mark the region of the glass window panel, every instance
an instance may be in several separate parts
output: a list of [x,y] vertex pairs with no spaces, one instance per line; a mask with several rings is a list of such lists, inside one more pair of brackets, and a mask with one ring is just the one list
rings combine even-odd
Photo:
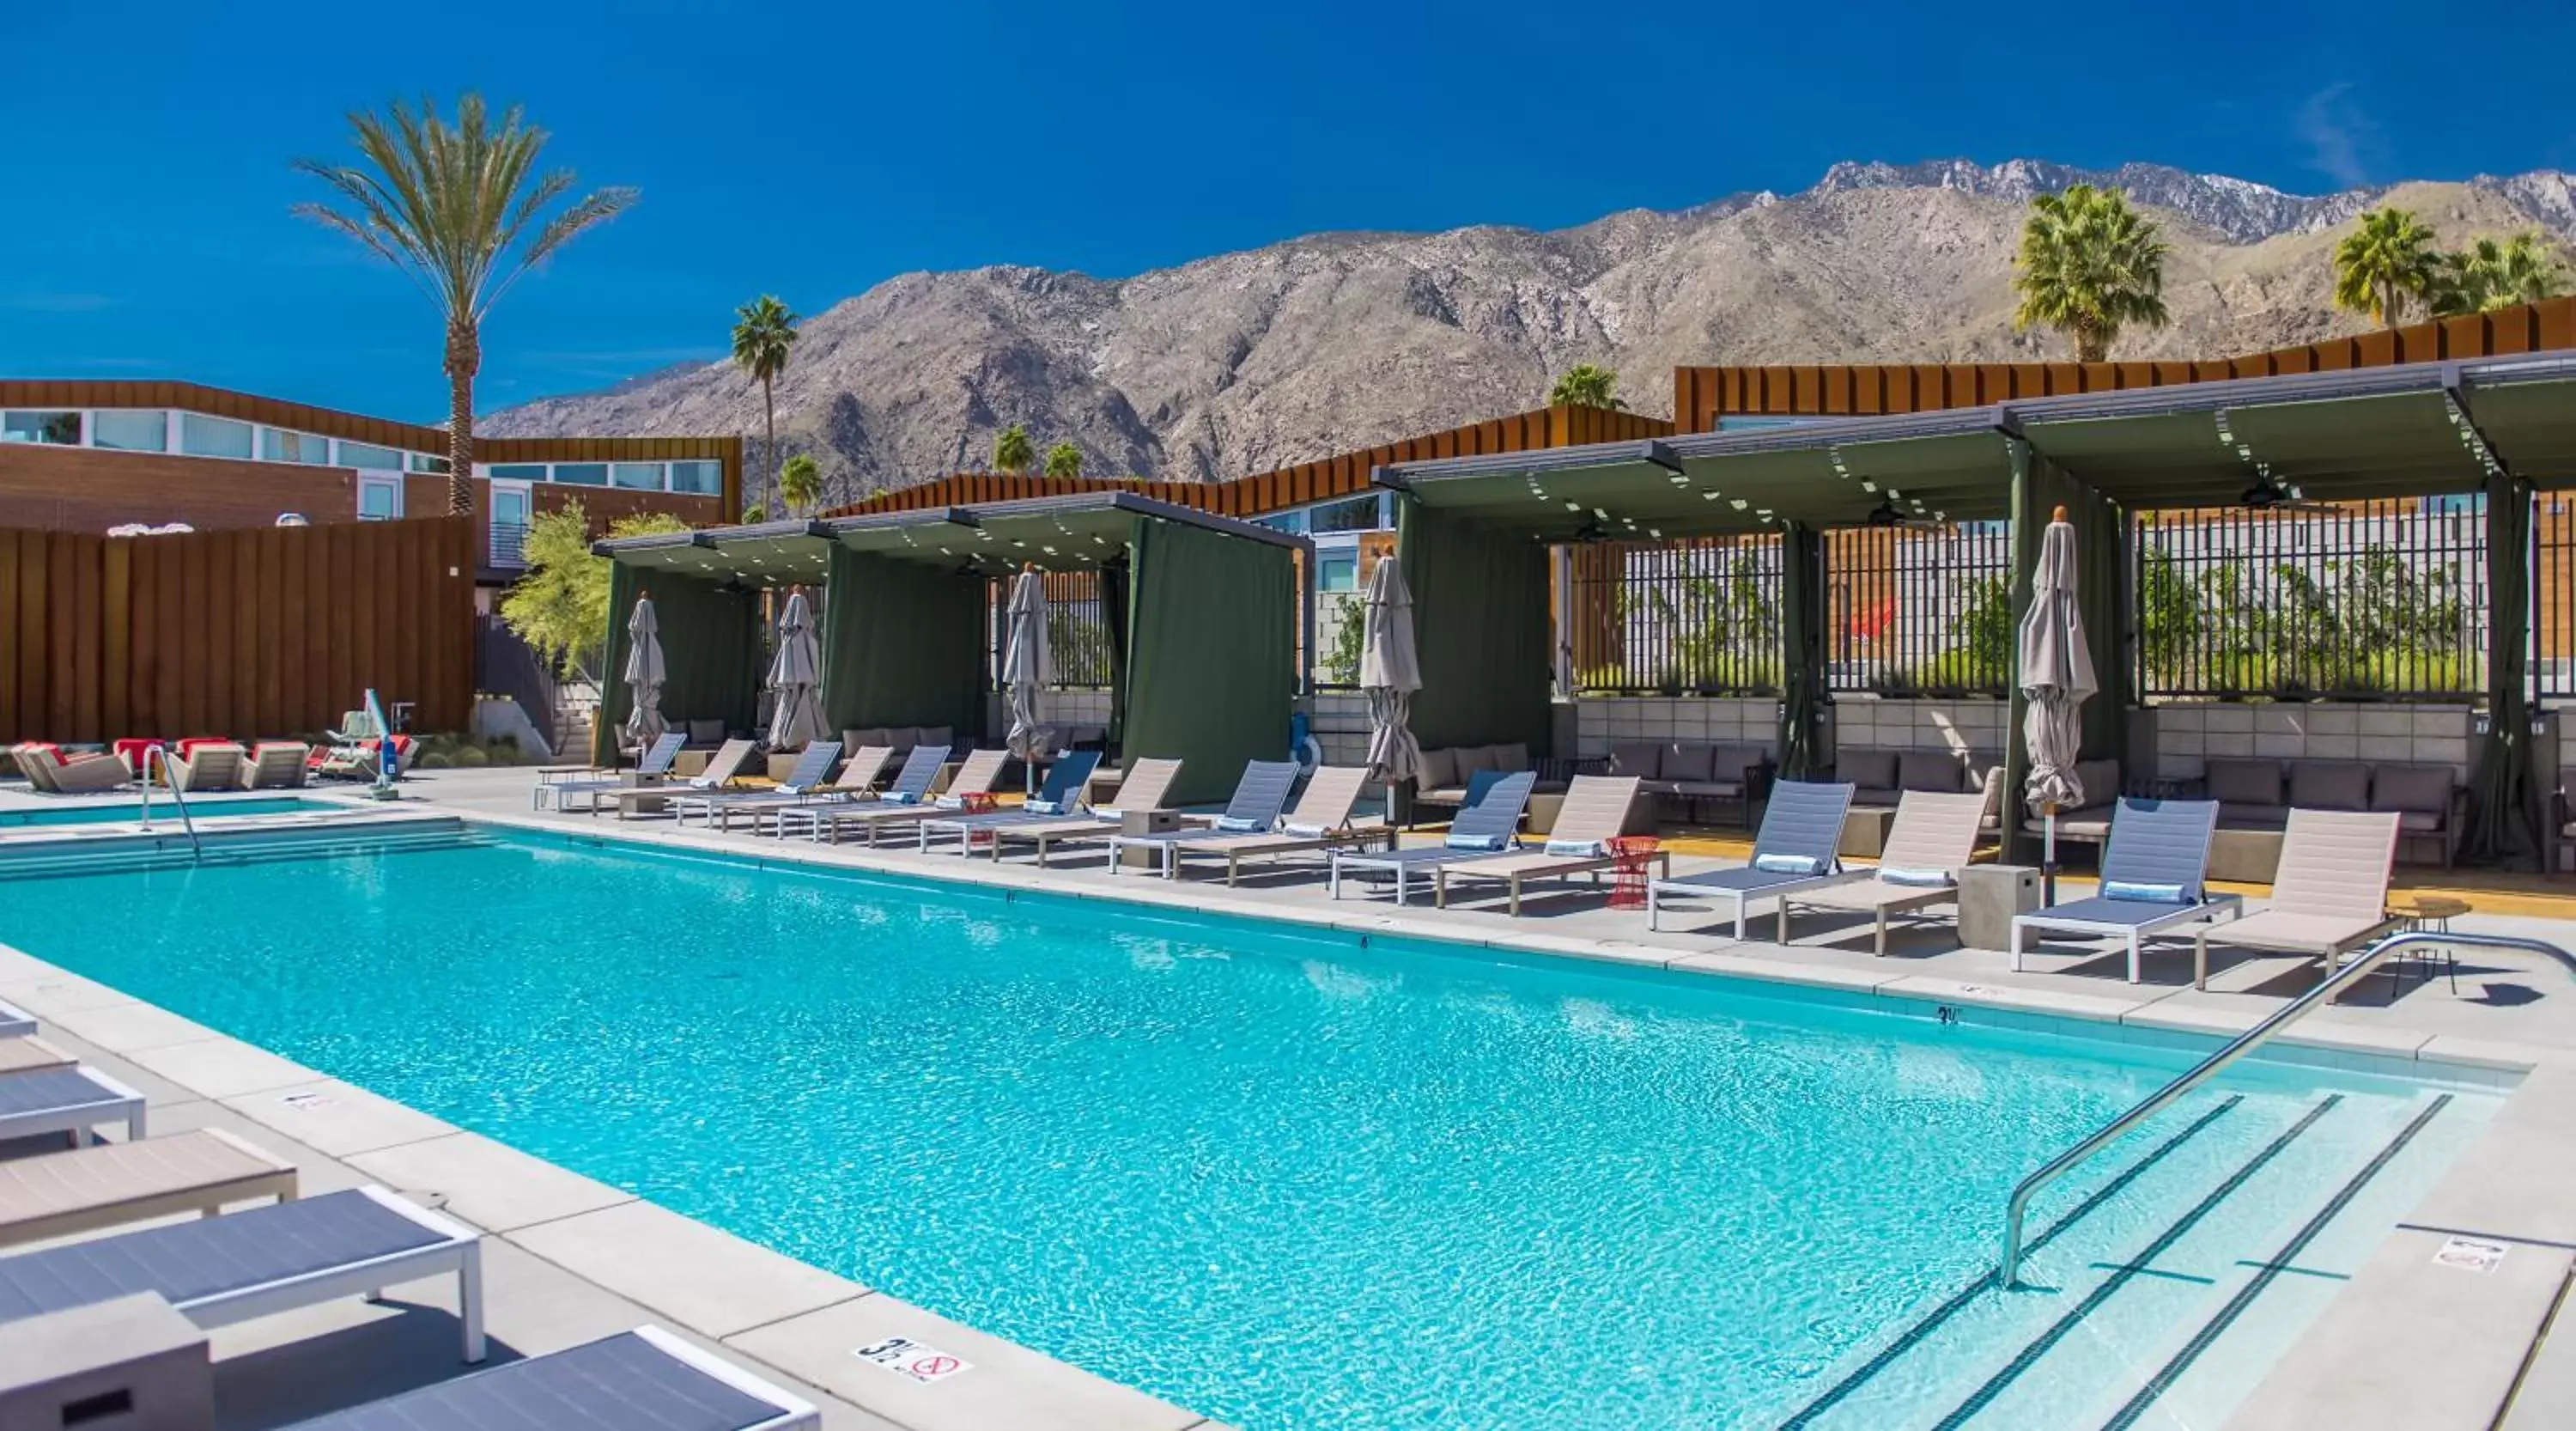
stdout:
[[1334,593],[1355,591],[1357,587],[1357,555],[1348,554],[1319,557],[1318,568],[1320,590]]
[[1316,533],[1375,530],[1381,525],[1379,496],[1371,495],[1323,505],[1309,509],[1309,531]]
[[168,440],[167,412],[159,410],[111,410],[92,413],[91,422],[91,442],[94,447],[129,451],[162,452],[167,450]]
[[411,452],[407,457],[409,470],[415,473],[445,475],[451,471],[450,460],[445,457]]
[[329,465],[329,441],[320,437],[273,428],[264,428],[261,432],[262,455],[267,461],[317,465]]
[[547,479],[547,467],[543,464],[504,464],[489,468],[489,477],[494,480],[509,481],[542,481]]
[[553,481],[564,484],[592,486],[604,486],[608,484],[608,474],[607,463],[558,463],[553,466]]
[[679,461],[670,464],[670,490],[710,496],[721,495],[722,463],[715,461]]
[[372,470],[401,471],[404,465],[404,455],[392,449],[365,444],[343,441],[338,444],[339,466]]
[[391,519],[396,516],[396,491],[390,483],[368,482],[359,485],[359,514],[362,519],[371,520]]
[[44,411],[12,410],[0,415],[0,441],[66,445],[79,445],[81,425],[80,414],[75,411]]
[[613,465],[611,476],[614,486],[627,489],[657,491],[663,488],[663,466],[659,463],[618,463]]
[[253,456],[254,430],[251,424],[185,412],[181,424],[181,450],[188,455],[247,459]]

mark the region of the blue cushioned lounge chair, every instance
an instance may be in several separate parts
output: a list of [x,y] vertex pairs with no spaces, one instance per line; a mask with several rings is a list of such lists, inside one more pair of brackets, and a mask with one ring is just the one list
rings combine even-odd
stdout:
[[1160,872],[1167,878],[1175,876],[1177,850],[1184,844],[1274,832],[1302,768],[1294,761],[1253,761],[1249,762],[1224,813],[1209,827],[1133,835],[1120,834],[1109,839],[1109,870],[1113,875],[1120,869],[1120,853],[1129,847],[1158,850]]
[[505,1428],[509,1431],[802,1431],[822,1425],[816,1407],[657,1327],[648,1325],[569,1349],[516,1361],[296,1424],[287,1431],[421,1431],[425,1428]]
[[1102,756],[1096,751],[1065,752],[1054,761],[1038,791],[1018,808],[922,820],[918,825],[918,848],[926,853],[934,835],[956,835],[960,854],[969,853],[976,832],[1061,820],[1089,809],[1082,796]]
[[857,800],[830,802],[808,802],[784,808],[778,812],[778,834],[784,838],[791,823],[802,823],[814,839],[822,839],[825,823],[835,815],[848,810],[874,807],[880,804],[919,805],[926,802],[949,753],[945,746],[915,745],[893,781],[877,801]]
[[0,1075],[0,1141],[68,1132],[77,1144],[86,1141],[95,1127],[123,1123],[131,1140],[146,1135],[146,1103],[142,1094],[94,1068],[58,1063]]
[[1735,939],[1745,939],[1748,908],[1759,897],[1778,900],[1779,940],[1787,942],[1788,906],[1780,897],[1818,888],[1849,877],[1842,872],[1837,853],[1841,832],[1855,789],[1852,783],[1775,781],[1757,833],[1752,857],[1745,867],[1651,880],[1646,891],[1649,929],[1655,929],[1663,897],[1699,898],[1731,904]]
[[[559,810],[565,808],[565,796],[590,794],[620,788],[625,783],[612,772],[602,772],[593,767],[545,767],[539,771],[539,782],[532,795],[532,803],[539,809],[550,800]],[[635,776],[654,779],[666,776],[686,742],[686,731],[670,731],[661,736],[643,752],[633,772]],[[557,774],[605,777],[551,780],[547,777]]]
[[2208,892],[2203,885],[2219,807],[2216,802],[2121,798],[2116,807],[2103,856],[2097,894],[2014,917],[2010,937],[2012,968],[2022,969],[2026,930],[2123,937],[2128,949],[2128,982],[2141,982],[2141,947],[2145,937],[2172,927],[2201,921],[2224,909],[2233,918],[2243,915],[2241,895]]
[[38,1030],[37,1021],[32,1015],[4,1000],[0,1000],[0,1038],[11,1038],[33,1036]]
[[1342,850],[1333,852],[1328,881],[1329,896],[1337,899],[1344,871],[1391,871],[1395,876],[1396,903],[1405,902],[1409,878],[1445,864],[1496,857],[1516,850],[1519,824],[1536,781],[1535,772],[1479,771],[1472,779],[1461,807],[1441,845],[1371,852]]
[[736,792],[705,791],[676,796],[672,802],[675,824],[685,824],[692,810],[703,815],[711,826],[729,829],[732,814],[749,810],[756,830],[760,812],[784,804],[791,804],[818,797],[841,759],[844,749],[838,739],[815,740],[802,750],[787,776],[769,789]]

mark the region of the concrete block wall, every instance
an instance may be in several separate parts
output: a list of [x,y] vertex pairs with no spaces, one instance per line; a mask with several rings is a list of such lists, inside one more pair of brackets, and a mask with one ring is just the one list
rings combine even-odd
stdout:
[[2140,710],[2132,719],[2152,719],[2158,778],[2170,780],[2198,779],[2211,756],[2351,760],[2449,764],[2468,779],[2475,749],[2473,711],[2466,705],[2361,705],[2346,703],[2169,703]]
[[[1107,689],[1046,690],[1041,697],[1040,710],[1047,724],[1059,728],[1076,725],[1105,726],[1110,718],[1111,694]],[[998,745],[1011,726],[1007,698],[1002,692],[990,692],[986,698],[986,730],[991,733],[988,743]]]
[[1324,764],[1348,766],[1365,764],[1370,735],[1367,697],[1355,692],[1330,691],[1314,693],[1299,703],[1310,719],[1310,732],[1320,745]]
[[1832,708],[1834,749],[1934,749],[2000,760],[2005,750],[2010,707],[2002,700],[1885,699],[1844,695],[1835,698]]
[[1778,702],[1771,698],[1655,697],[1585,697],[1573,701],[1576,756],[1607,757],[1614,742],[1647,739],[1777,748]]

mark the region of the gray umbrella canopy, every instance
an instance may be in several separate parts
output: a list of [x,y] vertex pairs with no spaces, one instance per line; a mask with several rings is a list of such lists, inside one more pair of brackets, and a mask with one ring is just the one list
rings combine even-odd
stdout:
[[1396,556],[1381,558],[1372,574],[1366,599],[1364,638],[1359,680],[1369,704],[1371,723],[1369,762],[1389,784],[1414,778],[1420,767],[1420,747],[1409,728],[1410,695],[1423,685],[1415,644],[1411,597]]
[[808,599],[801,590],[791,592],[779,616],[776,648],[766,681],[774,699],[767,744],[771,750],[797,750],[826,735],[818,695],[820,656]]
[[1008,748],[1026,762],[1033,762],[1047,752],[1048,730],[1041,720],[1040,704],[1042,688],[1055,679],[1048,631],[1049,606],[1042,575],[1034,570],[1022,572],[1015,580],[1006,612],[1005,651],[1002,676],[1007,692],[1012,722],[1007,737]]
[[2030,761],[2024,798],[2032,808],[2048,812],[2083,805],[2087,794],[2074,774],[2081,747],[2081,706],[2099,688],[2078,604],[2074,529],[2060,517],[2046,527],[2033,577],[2031,604],[2019,628],[2018,683],[2028,702],[2024,734]]
[[621,731],[626,744],[638,747],[651,746],[668,728],[660,709],[661,694],[667,675],[664,654],[658,638],[657,618],[649,596],[639,596],[627,625],[631,646],[620,678],[632,691],[632,710]]

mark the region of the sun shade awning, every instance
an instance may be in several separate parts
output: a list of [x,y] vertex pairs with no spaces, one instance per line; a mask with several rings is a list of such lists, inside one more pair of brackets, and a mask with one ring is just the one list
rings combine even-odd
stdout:
[[715,580],[731,579],[752,586],[820,582],[831,543],[821,524],[800,520],[782,521],[599,541],[592,546],[595,554],[610,556],[620,564]]

